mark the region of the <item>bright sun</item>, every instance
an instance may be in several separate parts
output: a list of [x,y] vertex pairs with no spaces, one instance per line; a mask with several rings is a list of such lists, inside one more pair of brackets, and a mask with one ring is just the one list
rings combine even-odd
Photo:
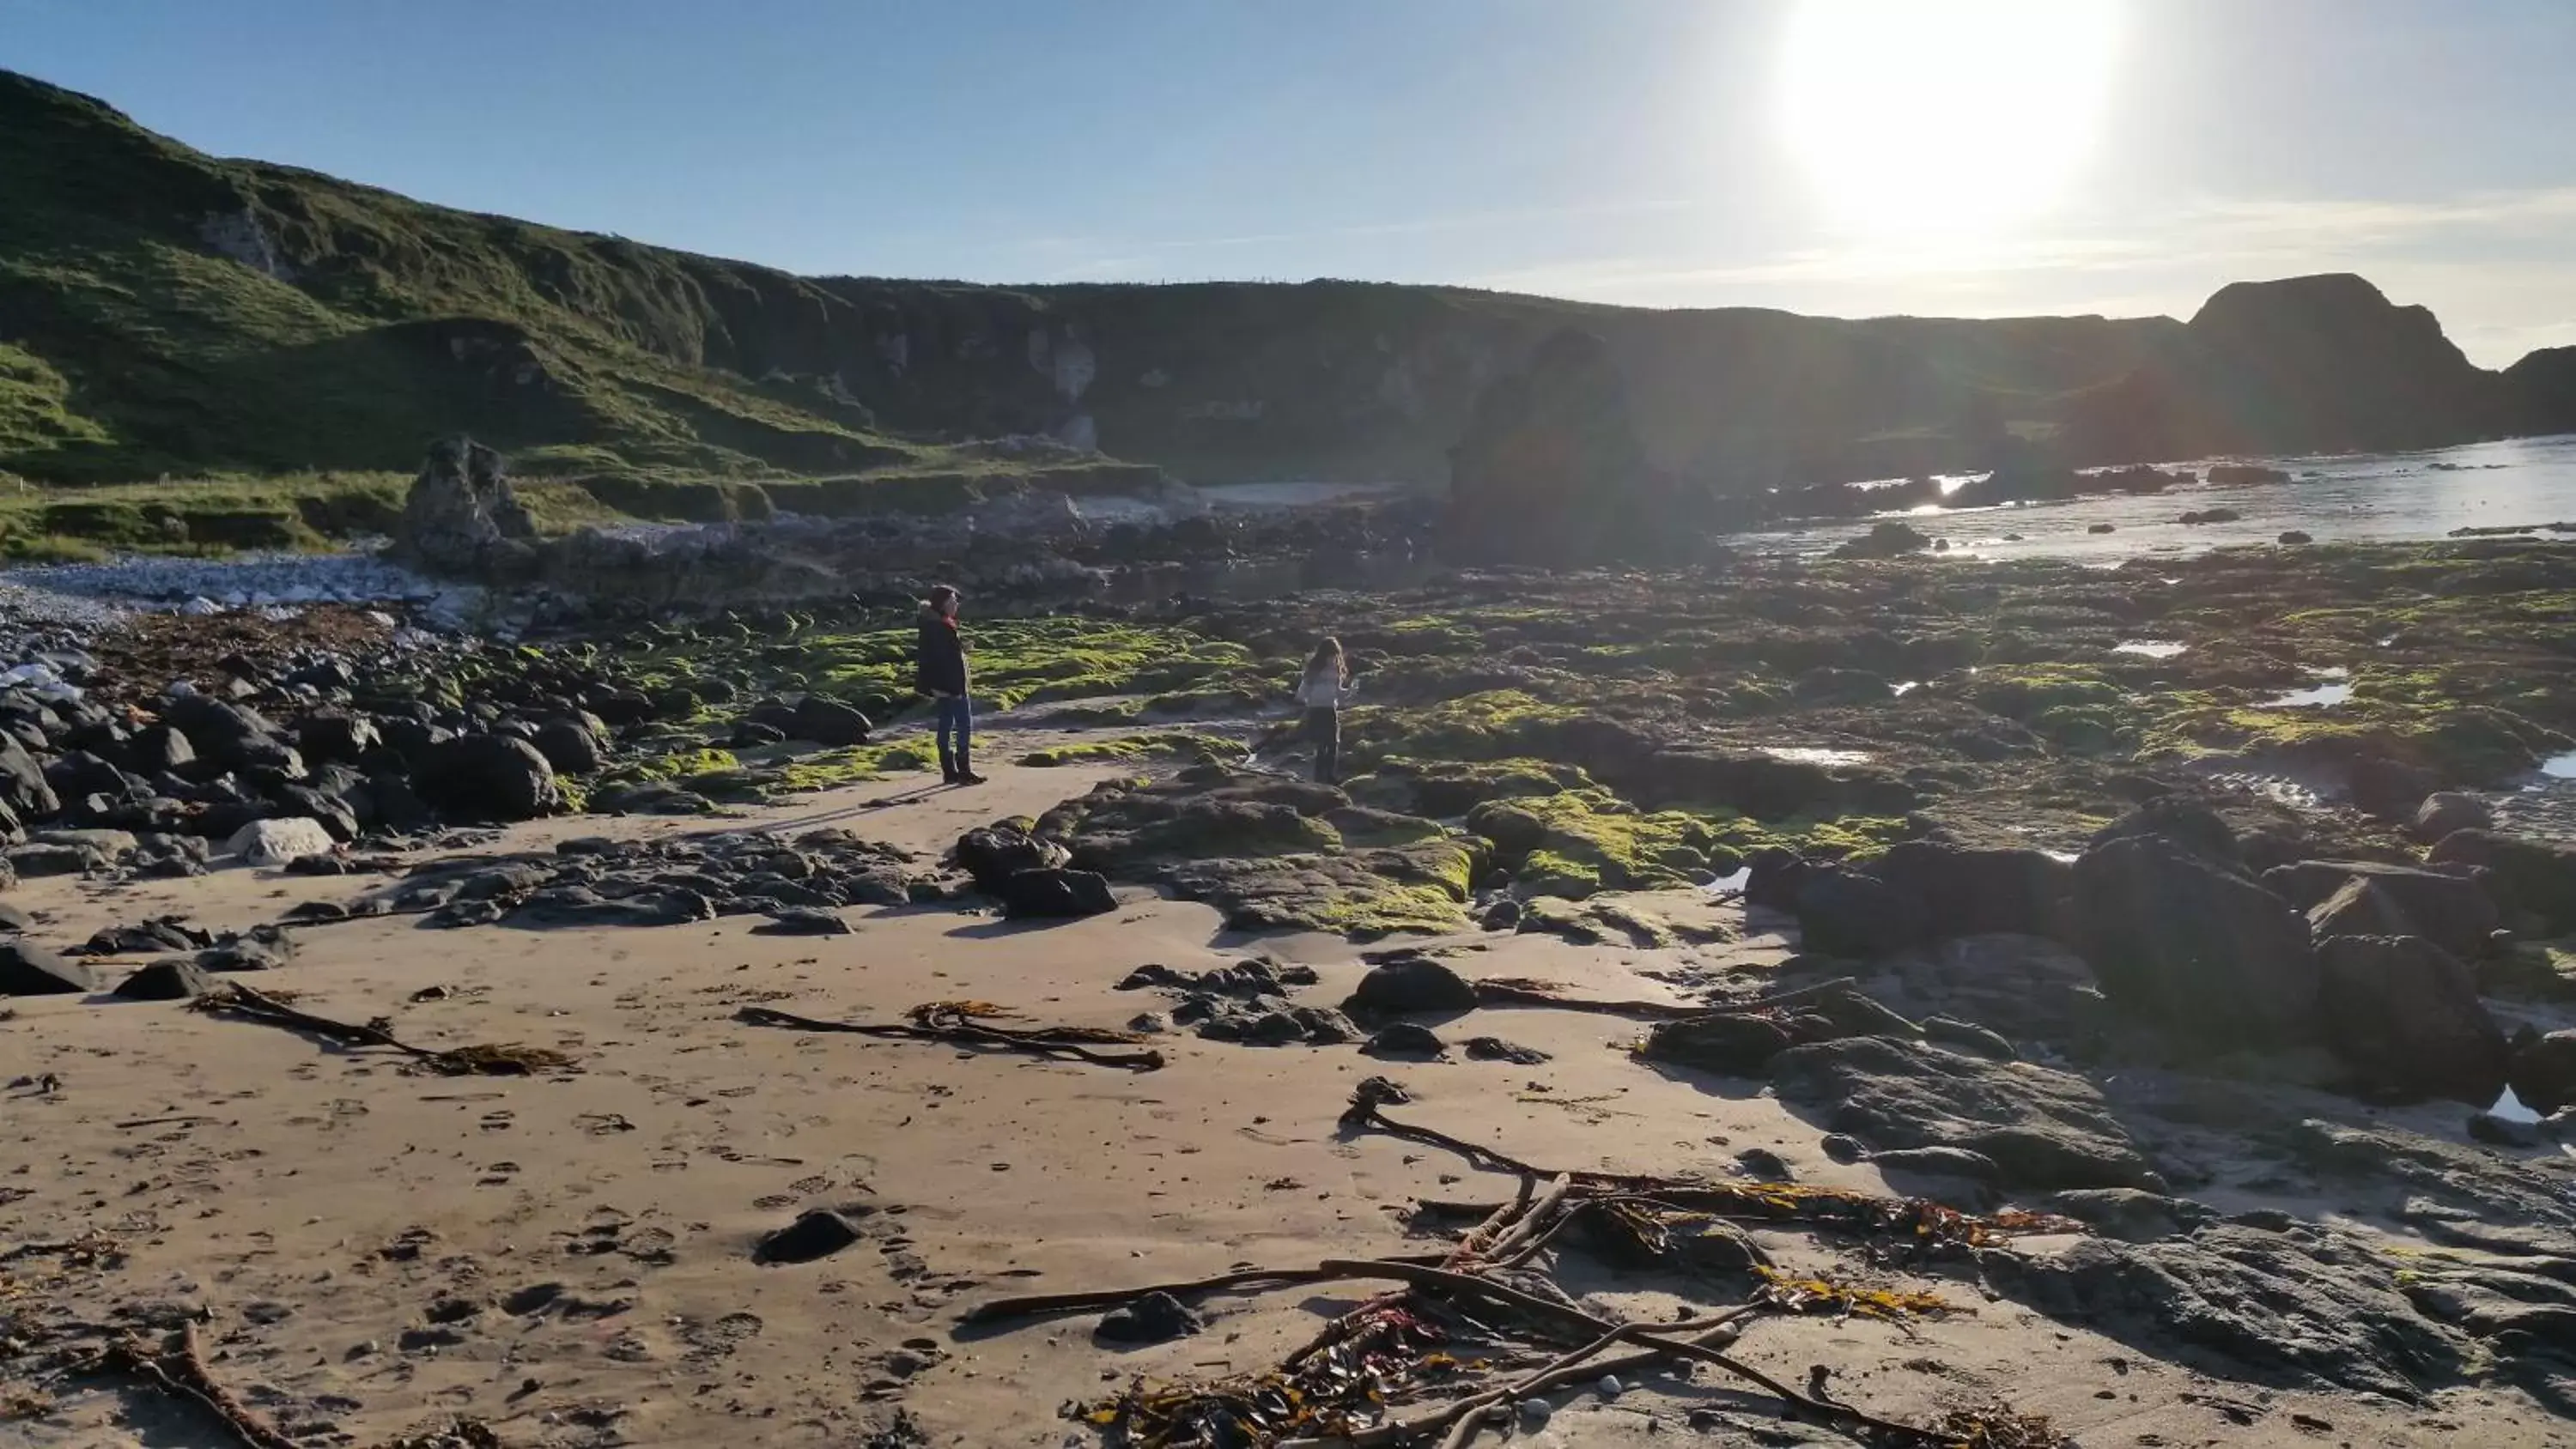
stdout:
[[1787,31],[1782,77],[1786,136],[1825,200],[1842,219],[1876,230],[1980,233],[2028,216],[2052,203],[2093,142],[2118,32],[2117,0],[1799,0]]

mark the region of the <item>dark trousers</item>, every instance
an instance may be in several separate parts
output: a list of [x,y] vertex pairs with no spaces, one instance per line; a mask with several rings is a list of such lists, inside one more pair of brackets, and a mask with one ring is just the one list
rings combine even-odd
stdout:
[[970,760],[972,727],[970,699],[962,695],[941,695],[935,699],[937,750],[944,776],[968,772],[971,768]]
[[1340,742],[1339,711],[1333,708],[1310,708],[1304,716],[1304,734],[1315,750],[1314,779],[1329,784],[1338,783]]

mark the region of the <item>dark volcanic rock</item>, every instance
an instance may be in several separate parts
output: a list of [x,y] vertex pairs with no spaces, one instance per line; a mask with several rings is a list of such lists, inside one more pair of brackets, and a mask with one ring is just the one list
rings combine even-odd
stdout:
[[866,743],[872,724],[867,716],[853,706],[820,695],[808,695],[795,706],[786,731],[789,737],[827,746],[846,747]]
[[99,984],[90,967],[23,940],[0,941],[0,996],[25,996],[95,992]]
[[1879,1150],[1941,1146],[1962,1147],[1994,1160],[2006,1185],[2037,1189],[2153,1186],[2148,1165],[2093,1086],[2072,1074],[2022,1063],[1999,1063],[1888,1037],[1864,1037],[1793,1047],[1772,1058],[1770,1073],[1781,1100],[1823,1113],[1827,1130],[1848,1134]]
[[1021,872],[1064,866],[1069,852],[1053,842],[1039,840],[1020,830],[1006,826],[991,826],[970,831],[959,840],[954,852],[956,863],[973,877],[978,889],[998,897],[1011,878]]
[[763,1236],[755,1250],[755,1261],[765,1264],[797,1264],[819,1260],[861,1241],[862,1234],[842,1213],[818,1209],[802,1213],[792,1224]]
[[1021,870],[1007,877],[993,894],[1001,901],[1005,916],[1016,919],[1077,918],[1109,913],[1118,907],[1106,879],[1095,872],[1053,867]]
[[[2317,939],[2339,934],[2420,934],[2451,954],[2466,960],[2484,954],[2499,923],[2495,905],[2477,881],[2461,875],[2379,863],[2316,861],[2278,867],[2263,874],[2262,883],[2296,908],[2308,912]],[[2385,921],[2385,912],[2356,886],[2394,907],[2402,930],[2341,929],[2337,924],[2348,912],[2356,925]]]
[[606,757],[601,736],[581,720],[565,717],[545,721],[537,730],[533,742],[554,769],[563,774],[583,776],[595,773],[605,765]]
[[751,935],[826,936],[853,934],[851,924],[833,911],[807,908],[789,908],[771,912],[768,922],[752,928]]
[[1480,395],[1465,433],[1450,453],[1450,503],[1441,534],[1442,552],[1459,560],[1585,562],[1670,553],[1686,531],[1677,517],[1678,495],[1651,467],[1632,421],[1626,380],[1602,338],[1567,328],[1539,343],[1525,369],[1501,376]]
[[1753,1078],[1763,1075],[1774,1058],[1796,1043],[1797,1037],[1785,1026],[1759,1015],[1723,1015],[1689,1020],[1656,1023],[1650,1030],[1638,1054],[1644,1059],[1675,1064],[1727,1076]]
[[1199,1317],[1178,1299],[1167,1293],[1150,1293],[1104,1314],[1096,1329],[1096,1336],[1104,1342],[1129,1345],[1147,1345],[1161,1343],[1200,1332],[1203,1325]]
[[2300,1044],[2315,1037],[2318,973],[2306,922],[2280,896],[2210,860],[2181,852],[2157,838],[2128,838],[2099,846],[2078,860],[2074,871],[2081,949],[2113,1003],[2163,1028],[2177,1041],[2223,1050]]
[[2038,850],[1961,848],[1932,842],[1913,841],[1896,844],[1865,869],[1902,896],[1920,903],[1927,931],[1934,938],[1998,934],[2015,934],[2065,938],[2074,878],[2071,865]]
[[2457,831],[2439,841],[2427,855],[2428,865],[2476,865],[2486,869],[2485,886],[2500,907],[2534,916],[2552,933],[2576,930],[2576,846],[2527,839],[2474,829]]
[[115,996],[136,1000],[192,1000],[214,989],[215,983],[206,970],[191,960],[172,960],[151,963],[134,972],[114,989]]
[[2517,1098],[2529,1109],[2545,1115],[2576,1104],[2576,1030],[2561,1030],[2516,1042],[2509,1061],[2509,1082]]
[[1431,1059],[1445,1054],[1446,1045],[1433,1030],[1417,1023],[1398,1022],[1377,1031],[1363,1044],[1362,1051],[1369,1056],[1411,1059]]
[[2466,1341],[2426,1321],[2398,1290],[2388,1259],[2345,1237],[2273,1233],[2242,1226],[2215,1226],[2188,1238],[2136,1244],[2091,1237],[2049,1256],[1994,1248],[1977,1254],[1986,1279],[2004,1294],[2041,1312],[2152,1350],[2184,1349],[2215,1357],[2203,1366],[2239,1376],[2247,1370],[2303,1388],[2376,1392],[2409,1402],[2452,1382],[2470,1366]]
[[422,800],[442,815],[463,819],[515,821],[538,818],[562,810],[565,801],[549,760],[529,742],[499,735],[472,735],[445,741],[430,748],[412,776],[412,784]]
[[2474,973],[2457,959],[2421,938],[2345,935],[2320,943],[2321,995],[2328,1045],[2373,1081],[2411,1093],[2454,1098],[2482,1108],[2495,1101],[2507,1082],[2507,1039],[2479,1000]]
[[1802,947],[1812,952],[1867,960],[1898,951],[1924,940],[1928,932],[1928,916],[1923,903],[1862,872],[1827,866],[1809,872],[1799,888],[1796,905]]
[[2494,821],[2493,809],[2480,796],[2459,792],[2440,792],[2425,797],[2420,803],[2410,825],[2410,831],[2418,841],[2435,844],[2453,833],[2463,830],[2492,828]]
[[1867,533],[1844,543],[1834,550],[1834,557],[1849,559],[1890,559],[1920,552],[1932,546],[1933,540],[1909,524],[1898,519],[1875,523]]
[[1344,1002],[1343,1010],[1357,1017],[1468,1011],[1478,1003],[1473,986],[1445,965],[1427,958],[1414,957],[1386,961],[1371,968]]

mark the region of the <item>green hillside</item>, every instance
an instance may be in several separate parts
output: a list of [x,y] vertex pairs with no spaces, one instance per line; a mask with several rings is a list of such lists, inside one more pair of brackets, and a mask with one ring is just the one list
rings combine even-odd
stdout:
[[[1752,308],[1655,312],[1460,289],[1368,283],[999,286],[813,277],[430,205],[301,170],[210,157],[143,129],[102,102],[0,71],[0,471],[52,486],[211,475],[406,474],[431,437],[463,429],[510,452],[521,475],[576,482],[603,506],[648,516],[722,517],[789,489],[788,506],[828,512],[936,497],[962,479],[1002,474],[1131,487],[1158,467],[1195,482],[1320,477],[1437,485],[1479,395],[1560,327],[1598,333],[1627,379],[1640,439],[1655,465],[1725,491],[1978,464],[1998,425],[2046,437],[2074,418],[2102,438],[2089,462],[2220,435],[2127,427],[2125,379],[2192,379],[2212,369],[2182,323],[2170,319],[1826,320]],[[1072,451],[965,441],[1048,435]]]

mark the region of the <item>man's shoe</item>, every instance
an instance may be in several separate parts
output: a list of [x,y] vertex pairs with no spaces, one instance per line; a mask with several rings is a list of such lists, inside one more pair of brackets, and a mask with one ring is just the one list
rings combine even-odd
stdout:
[[961,786],[981,785],[988,782],[986,778],[969,770],[960,770],[952,779],[951,783]]

